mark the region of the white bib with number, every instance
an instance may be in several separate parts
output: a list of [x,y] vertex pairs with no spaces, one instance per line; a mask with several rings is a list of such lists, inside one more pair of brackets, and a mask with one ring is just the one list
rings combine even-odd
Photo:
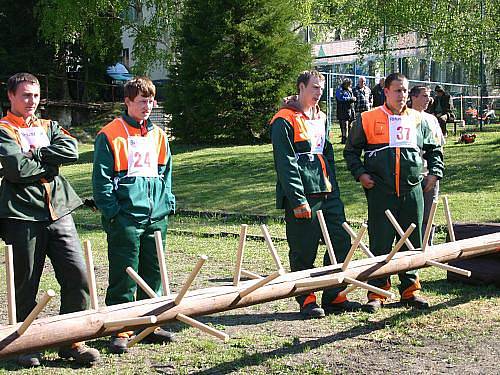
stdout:
[[158,177],[158,157],[156,145],[152,137],[146,135],[145,137],[139,136],[130,136],[127,127],[121,118],[120,120],[128,136],[127,140],[128,142],[128,170],[127,177]]
[[396,147],[403,148],[418,148],[417,141],[417,132],[414,119],[412,116],[389,115],[389,121],[390,141],[389,146],[392,148]]
[[33,149],[49,146],[50,142],[46,132],[42,127],[33,126],[26,128],[17,128],[18,132],[19,132],[22,152],[25,153]]
[[325,143],[326,136],[325,127],[325,123],[323,119],[317,120],[307,120],[306,123],[307,130],[311,145],[311,154],[323,154]]

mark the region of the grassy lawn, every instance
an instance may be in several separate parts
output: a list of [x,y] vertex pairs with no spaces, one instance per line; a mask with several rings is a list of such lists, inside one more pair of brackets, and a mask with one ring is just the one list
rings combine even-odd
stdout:
[[[447,283],[445,271],[429,268],[421,270],[424,292],[433,306],[427,313],[418,312],[399,306],[395,300],[377,314],[350,313],[313,321],[300,321],[295,300],[283,300],[200,318],[204,322],[223,330],[231,336],[230,342],[222,343],[191,328],[176,323],[168,328],[179,333],[177,342],[170,345],[137,345],[130,353],[119,356],[109,354],[106,347],[107,338],[97,339],[89,344],[102,350],[102,361],[91,369],[79,369],[66,361],[59,360],[55,352],[47,350],[43,368],[23,371],[11,361],[3,361],[0,373],[61,374],[72,372],[83,374],[326,374],[337,373],[348,374],[425,373],[498,374],[498,359],[500,355],[500,292],[493,287],[478,287]],[[174,144],[174,188],[180,209],[211,211],[227,211],[251,214],[281,215],[274,207],[274,172],[270,145],[231,147],[201,148]],[[466,222],[500,222],[500,125],[490,131],[479,133],[476,143],[469,145],[454,144],[455,137],[449,136],[445,150],[447,170],[441,191],[449,195],[453,219]],[[238,238],[224,236],[221,232],[238,232],[240,223],[250,222],[250,233],[259,234],[259,226],[250,220],[234,218],[201,218],[176,215],[171,220],[167,258],[172,289],[177,292],[200,255],[205,253],[209,258],[193,288],[221,285],[231,280]],[[99,226],[99,215],[83,208],[74,213],[82,240],[92,240],[100,302],[103,303],[107,282],[106,238]],[[361,190],[346,170],[337,133],[334,134],[339,183],[348,218],[359,222],[366,217],[365,199]],[[64,173],[82,197],[91,197],[91,174],[92,145],[82,145],[80,163],[62,168]],[[249,240],[245,251],[244,268],[266,275],[275,269],[264,242]],[[59,289],[51,268],[47,262],[40,290]],[[269,220],[272,236],[284,237],[284,227],[279,220]],[[2,280],[0,284],[1,298],[0,318],[6,323],[5,284]],[[288,270],[286,242],[276,240],[276,246]],[[59,302],[57,296],[44,314],[56,314]],[[358,290],[350,297],[363,303],[366,299],[365,293]],[[438,223],[445,223],[439,209]],[[443,241],[444,233],[440,233],[438,241]],[[393,284],[398,285],[397,277],[393,277]],[[212,233],[209,238],[199,233]]]

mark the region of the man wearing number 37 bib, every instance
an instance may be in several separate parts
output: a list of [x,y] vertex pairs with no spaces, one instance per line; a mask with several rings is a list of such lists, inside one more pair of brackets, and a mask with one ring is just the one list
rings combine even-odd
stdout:
[[[126,112],[105,126],[98,134],[95,141],[93,177],[93,192],[96,205],[102,213],[102,225],[107,234],[109,269],[109,284],[106,296],[106,305],[114,305],[133,301],[149,298],[141,289],[137,289],[136,284],[125,271],[128,266],[135,270],[157,294],[161,295],[161,279],[154,234],[157,230],[161,232],[163,247],[165,242],[168,216],[176,208],[171,184],[172,158],[166,134],[149,119],[154,103],[155,87],[149,78],[139,76],[126,83],[124,89]],[[109,346],[110,351],[114,353],[122,353],[127,351],[127,343],[134,332],[126,331],[112,337]],[[172,338],[170,333],[160,328],[151,334],[142,342],[169,342]]]
[[[344,152],[348,168],[354,176],[363,186],[368,201],[368,230],[371,251],[378,256],[389,253],[397,234],[384,212],[389,209],[405,231],[413,222],[416,227],[409,239],[415,248],[421,248],[422,242],[423,195],[421,184],[423,178],[421,150],[425,151],[424,156],[428,164],[429,174],[425,190],[433,189],[436,181],[442,177],[444,168],[441,146],[435,139],[425,118],[418,112],[406,107],[408,96],[408,81],[404,75],[392,72],[385,80],[384,92],[386,99],[385,105],[363,113],[350,134]],[[399,287],[402,304],[418,308],[428,308],[430,304],[417,293],[421,288],[418,276],[415,271],[398,273],[401,283]],[[379,309],[383,304],[385,297],[373,292],[368,292],[368,302],[365,306],[366,311],[373,312]],[[391,288],[390,277],[369,280],[370,284],[387,290]],[[360,159],[364,150],[364,164]]]

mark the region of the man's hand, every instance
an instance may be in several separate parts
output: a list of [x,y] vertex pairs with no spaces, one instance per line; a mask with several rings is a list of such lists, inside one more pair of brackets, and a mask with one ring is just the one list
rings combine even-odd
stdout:
[[294,215],[296,218],[301,219],[310,219],[312,218],[312,214],[311,209],[308,203],[301,205],[296,207],[293,209]]
[[371,189],[375,186],[375,182],[374,181],[368,173],[364,173],[359,177],[359,181],[365,189]]
[[428,192],[434,189],[435,186],[437,181],[437,177],[433,175],[427,175],[424,179],[424,193]]

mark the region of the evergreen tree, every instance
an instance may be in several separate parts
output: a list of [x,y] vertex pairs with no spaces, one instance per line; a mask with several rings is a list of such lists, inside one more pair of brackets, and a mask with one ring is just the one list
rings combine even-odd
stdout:
[[269,0],[237,0],[233,1],[213,0],[186,0],[183,7],[183,14],[175,40],[176,46],[176,60],[171,68],[167,94],[167,107],[172,116],[172,127],[175,136],[185,142],[198,143],[248,143],[262,137],[268,127],[268,123],[282,98],[295,92],[293,83],[299,72],[311,66],[310,47],[301,41],[299,36],[292,31],[293,23],[297,16],[296,11],[288,1]]

